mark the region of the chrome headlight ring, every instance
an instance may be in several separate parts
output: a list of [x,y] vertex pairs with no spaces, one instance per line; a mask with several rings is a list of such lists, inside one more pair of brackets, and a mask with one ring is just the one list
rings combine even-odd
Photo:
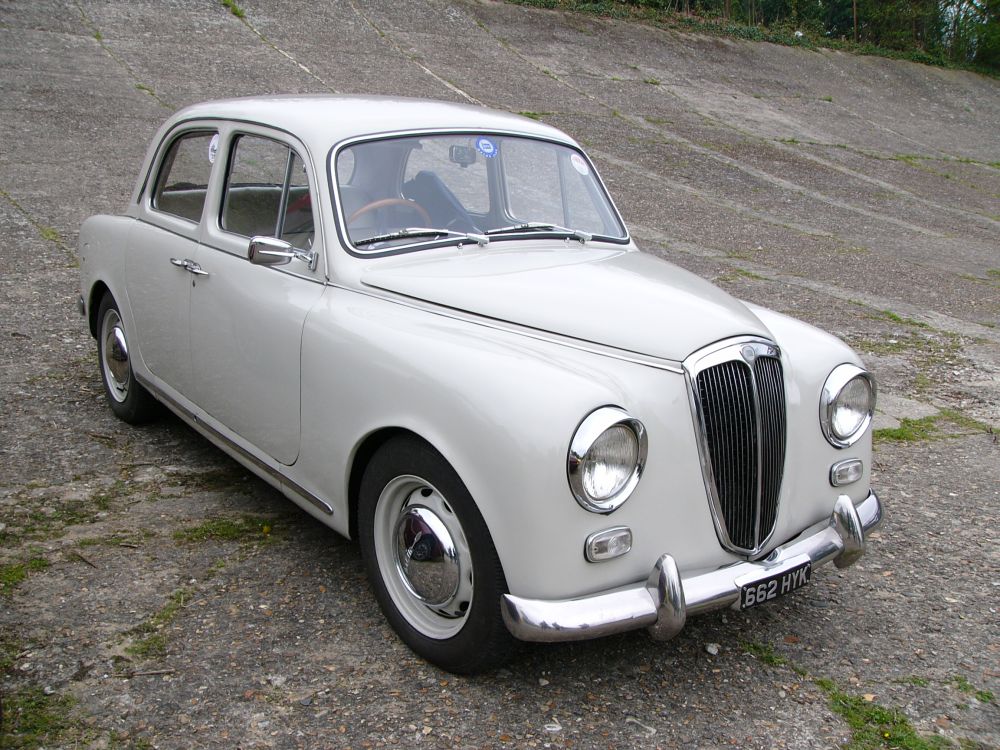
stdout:
[[589,414],[578,427],[571,441],[567,462],[567,477],[574,497],[583,508],[591,512],[607,514],[621,506],[633,492],[644,471],[648,449],[646,431],[642,423],[618,407],[604,406]]
[[873,419],[877,390],[875,381],[871,374],[856,365],[846,363],[837,366],[826,379],[821,394],[819,408],[819,420],[824,436],[831,445],[838,448],[846,448],[857,442],[869,427]]

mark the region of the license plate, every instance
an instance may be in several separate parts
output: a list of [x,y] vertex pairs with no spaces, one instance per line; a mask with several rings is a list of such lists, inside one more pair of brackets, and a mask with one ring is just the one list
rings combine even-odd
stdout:
[[774,575],[742,586],[741,589],[739,605],[740,609],[747,609],[764,603],[795,590],[803,586],[811,580],[811,562],[807,562]]

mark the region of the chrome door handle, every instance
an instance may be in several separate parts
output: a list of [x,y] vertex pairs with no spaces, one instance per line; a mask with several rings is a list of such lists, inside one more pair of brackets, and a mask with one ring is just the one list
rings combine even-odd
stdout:
[[203,271],[200,265],[189,259],[180,259],[171,257],[170,262],[174,265],[183,268],[192,274],[205,276],[209,275],[209,272]]

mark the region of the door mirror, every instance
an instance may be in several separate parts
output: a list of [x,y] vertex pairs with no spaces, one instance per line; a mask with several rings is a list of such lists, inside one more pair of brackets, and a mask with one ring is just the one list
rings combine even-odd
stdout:
[[255,236],[250,241],[246,258],[253,264],[260,265],[282,265],[288,263],[295,257],[292,246],[286,242],[273,237]]
[[306,263],[310,270],[315,270],[318,262],[318,253],[313,250],[301,250],[284,241],[274,237],[256,236],[251,239],[248,247],[247,258],[254,265],[283,265],[289,262],[294,258]]

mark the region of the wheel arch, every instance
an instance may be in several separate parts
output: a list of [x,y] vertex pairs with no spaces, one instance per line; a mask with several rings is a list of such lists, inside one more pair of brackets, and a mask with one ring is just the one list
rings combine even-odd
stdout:
[[104,296],[111,294],[110,288],[101,280],[97,280],[91,288],[87,305],[88,326],[92,337],[97,338],[98,313],[101,302]]
[[408,436],[420,441],[440,452],[436,447],[425,438],[412,430],[396,426],[386,426],[378,429],[370,433],[362,439],[355,449],[348,476],[348,531],[350,538],[356,540],[358,536],[358,511],[361,483],[365,470],[372,458],[382,446],[392,439],[399,436]]

